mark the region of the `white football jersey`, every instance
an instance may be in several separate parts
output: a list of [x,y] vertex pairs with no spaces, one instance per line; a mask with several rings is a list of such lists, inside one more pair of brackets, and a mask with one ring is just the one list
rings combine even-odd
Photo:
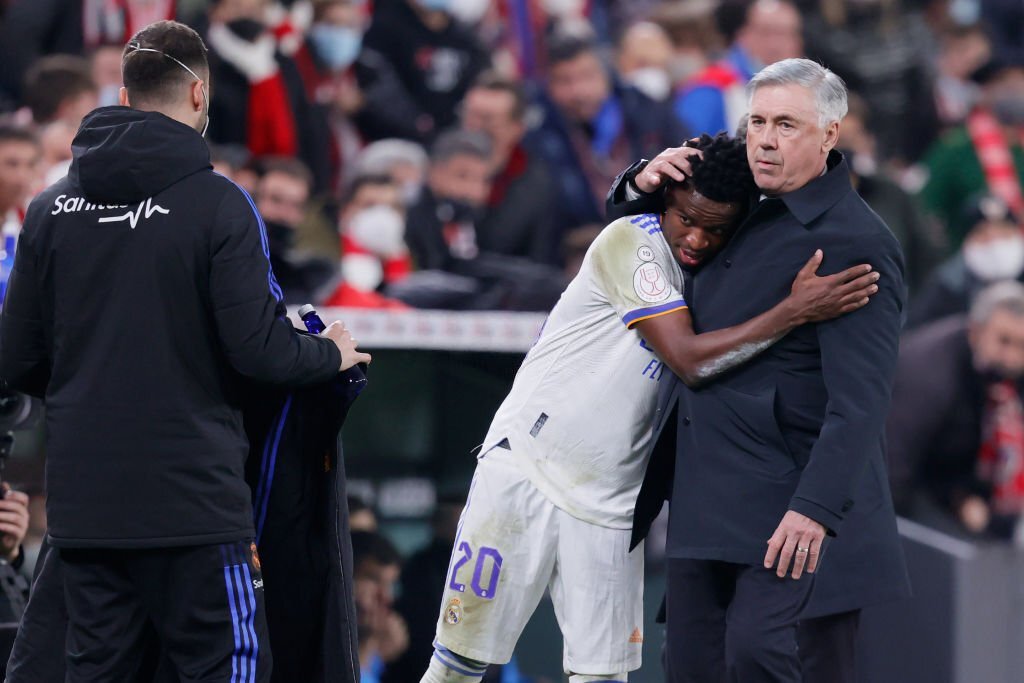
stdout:
[[512,389],[497,412],[484,443],[488,448],[507,438],[516,457],[533,484],[558,507],[581,520],[610,528],[631,529],[633,510],[650,454],[659,382],[668,381],[672,373],[632,327],[641,320],[684,309],[683,274],[663,236],[658,215],[625,216],[606,227],[588,250],[580,271],[561,296],[517,374]]

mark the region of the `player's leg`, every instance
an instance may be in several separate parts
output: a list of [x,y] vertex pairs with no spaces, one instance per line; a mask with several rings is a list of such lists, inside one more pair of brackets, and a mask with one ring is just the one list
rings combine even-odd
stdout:
[[65,680],[69,683],[121,683],[137,680],[146,650],[146,616],[127,568],[127,557],[135,551],[91,550],[74,550],[62,549],[57,551],[63,570],[63,592],[68,614],[66,659],[67,665]]
[[599,681],[627,681],[628,672],[640,668],[643,637],[643,544],[630,553],[629,546],[631,533],[630,529],[609,529],[584,522],[558,510],[558,544],[556,566],[551,585],[551,593],[557,617],[565,639],[563,666],[572,683]]
[[480,680],[488,664],[503,664],[509,661],[521,632],[540,600],[553,570],[555,551],[554,507],[522,474],[507,450],[495,448],[480,460],[458,531],[444,590],[433,657],[421,683],[472,683]]
[[133,568],[136,581],[146,588],[147,608],[166,654],[182,683],[266,683],[270,680],[272,662],[263,601],[263,579],[255,546],[250,540],[231,543],[161,550],[144,557]]

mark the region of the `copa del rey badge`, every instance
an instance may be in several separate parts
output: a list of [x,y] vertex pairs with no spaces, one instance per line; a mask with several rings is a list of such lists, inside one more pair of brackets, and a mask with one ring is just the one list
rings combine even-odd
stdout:
[[463,615],[463,611],[460,598],[454,597],[448,603],[445,609],[445,622],[451,625],[457,625],[462,621]]
[[648,303],[656,303],[666,300],[671,294],[671,288],[666,274],[659,264],[653,262],[654,254],[650,248],[645,246],[640,248],[637,255],[643,263],[635,270],[633,281],[634,290],[641,300]]

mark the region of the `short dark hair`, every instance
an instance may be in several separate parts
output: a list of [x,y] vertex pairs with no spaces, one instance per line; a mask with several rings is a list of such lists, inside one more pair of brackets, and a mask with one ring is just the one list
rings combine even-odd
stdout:
[[294,157],[275,155],[266,155],[254,159],[250,165],[260,178],[272,173],[280,173],[301,181],[312,191],[313,185],[313,176],[307,165],[300,160]]
[[516,122],[522,122],[527,111],[528,103],[526,92],[521,82],[504,76],[494,71],[486,71],[474,83],[472,88],[507,93],[513,98],[513,105],[511,116]]
[[591,53],[598,55],[598,44],[591,36],[562,33],[555,33],[549,41],[547,51],[547,60],[549,69],[560,63],[571,61],[584,54]]
[[492,145],[488,136],[484,133],[459,129],[452,129],[441,134],[437,139],[431,149],[430,164],[444,163],[456,156],[472,156],[486,161],[490,159],[492,152]]
[[[203,79],[208,80],[209,70],[206,46],[197,32],[186,25],[173,21],[160,21],[149,25],[137,32],[125,46],[122,56],[122,70],[123,82],[130,100],[154,104],[169,104],[174,102],[182,87],[195,82],[194,77],[180,65],[185,65]],[[164,54],[159,54],[144,50],[155,50]]]
[[373,186],[397,186],[395,182],[390,176],[382,174],[365,174],[354,177],[345,188],[342,195],[341,204],[342,207],[346,206],[351,203],[360,190],[364,187]]
[[363,561],[370,560],[385,566],[401,564],[401,556],[393,544],[385,537],[379,533],[367,531],[352,531],[351,536],[353,551],[353,565],[356,570]]
[[26,72],[22,99],[29,108],[36,123],[48,123],[54,120],[62,103],[83,93],[98,91],[92,78],[89,62],[83,57],[66,54],[57,54],[41,58]]
[[41,146],[39,138],[31,129],[7,123],[0,123],[0,145],[12,142],[18,142],[33,145],[37,147]]
[[[704,134],[694,143],[686,145],[700,149],[703,153],[703,159],[691,157],[692,174],[684,183],[692,187],[703,196],[715,202],[747,204],[756,187],[748,162],[745,141],[739,138],[732,137],[726,133],[720,133],[714,137]],[[673,189],[680,186],[680,183],[671,182],[666,187],[666,201],[670,196]]]

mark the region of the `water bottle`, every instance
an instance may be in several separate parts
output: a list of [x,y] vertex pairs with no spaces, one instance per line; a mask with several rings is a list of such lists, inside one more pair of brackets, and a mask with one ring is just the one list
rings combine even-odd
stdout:
[[313,334],[321,334],[326,328],[326,326],[318,314],[315,308],[312,304],[306,304],[298,309],[298,314],[308,331]]

